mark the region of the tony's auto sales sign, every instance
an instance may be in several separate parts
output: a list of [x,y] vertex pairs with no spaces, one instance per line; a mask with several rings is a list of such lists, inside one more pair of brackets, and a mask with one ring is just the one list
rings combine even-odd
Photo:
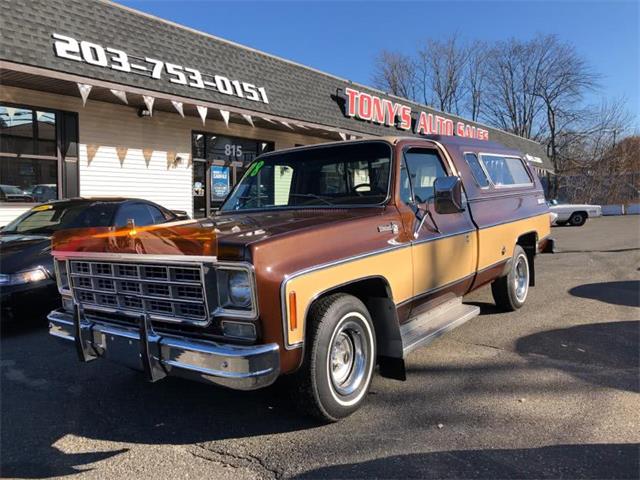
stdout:
[[350,88],[345,88],[344,93],[338,92],[338,96],[344,100],[345,116],[390,127],[396,127],[402,130],[412,131],[417,134],[429,134],[452,135],[483,140],[488,140],[488,130],[471,125],[461,121],[456,121],[440,115],[421,111],[413,111],[411,106],[403,104]]

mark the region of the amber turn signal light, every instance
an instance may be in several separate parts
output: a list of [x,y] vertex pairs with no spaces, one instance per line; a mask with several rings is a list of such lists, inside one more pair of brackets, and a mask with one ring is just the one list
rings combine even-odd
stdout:
[[297,312],[296,293],[293,291],[289,293],[289,322],[290,330],[294,330],[297,329]]

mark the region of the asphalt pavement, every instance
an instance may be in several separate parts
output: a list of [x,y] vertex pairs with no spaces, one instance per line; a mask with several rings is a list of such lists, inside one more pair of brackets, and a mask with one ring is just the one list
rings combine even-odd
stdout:
[[495,310],[488,287],[465,299],[481,306],[482,314],[429,346],[413,352],[407,361],[408,379],[404,383],[375,376],[367,403],[356,414],[336,424],[323,425],[298,415],[277,386],[255,392],[237,392],[172,378],[153,384],[145,383],[137,373],[104,361],[80,365],[73,349],[48,336],[44,320],[39,319],[3,328],[0,344],[1,394],[0,471],[3,477],[34,478],[202,478],[223,479],[324,478],[567,478],[640,478],[640,307],[640,217],[605,217],[588,221],[584,227],[554,227],[559,253],[539,256],[536,263],[537,282],[521,311],[505,314]]

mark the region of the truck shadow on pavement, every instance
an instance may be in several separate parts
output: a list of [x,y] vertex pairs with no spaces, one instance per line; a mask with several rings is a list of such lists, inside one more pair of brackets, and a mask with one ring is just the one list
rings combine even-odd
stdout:
[[640,321],[614,321],[594,324],[587,324],[536,333],[519,339],[516,344],[516,351],[532,360],[551,362],[553,367],[561,369],[582,380],[602,386],[640,393],[640,379],[638,374],[640,367]]
[[[0,367],[2,375],[0,444],[2,448],[0,472],[4,477],[41,478],[71,475],[94,468],[90,464],[127,452],[128,446],[120,443],[150,445],[189,445],[313,429],[321,425],[297,413],[279,385],[255,392],[238,392],[170,377],[155,384],[147,383],[135,372],[105,361],[79,364],[74,352],[48,335],[45,327],[35,331],[29,327],[27,332],[16,331],[2,338]],[[452,379],[474,377],[475,383],[464,382],[464,394],[471,397],[484,392],[518,392],[543,388],[535,383],[514,383],[512,373],[558,368],[586,382],[631,391],[638,391],[638,322],[610,322],[541,332],[519,339],[515,349],[529,361],[525,366],[482,364],[472,367],[445,365],[439,373],[437,367],[409,369],[429,377],[429,389],[413,391],[409,382],[396,392],[385,389],[378,396],[375,387],[368,405],[358,415],[366,416],[372,427],[390,413],[410,431],[416,418],[404,416],[402,409],[389,413],[389,402],[399,405],[404,402],[431,402],[425,419],[415,425],[431,424],[441,420],[447,424],[474,422],[474,414],[465,410],[452,410],[446,395]],[[430,476],[479,478],[536,477],[606,478],[608,471],[616,471],[615,478],[622,478],[637,461],[638,445],[574,445],[526,449],[457,451],[395,456],[347,466],[328,467],[304,474],[310,477],[424,477],[426,472]],[[101,446],[91,442],[83,447],[82,438],[106,442]],[[575,458],[577,462],[567,464],[567,458]],[[504,382],[503,386],[494,379],[496,375]],[[526,472],[517,470],[526,464]],[[422,384],[418,376],[415,385]],[[397,469],[387,470],[389,464]]]
[[495,479],[499,478],[544,479],[570,478],[575,479],[638,479],[640,456],[640,444],[589,444],[587,445],[560,445],[526,449],[482,450],[464,450],[400,455],[381,458],[365,462],[331,466],[309,471],[295,477],[300,479],[379,478],[388,479],[409,478],[413,479],[432,478],[455,479]]
[[171,377],[154,384],[146,383],[138,372],[104,361],[79,365],[75,352],[48,335],[46,328],[26,333],[14,328],[9,336],[3,335],[0,366],[2,376],[0,444],[2,448],[0,471],[3,477],[40,478],[70,475],[92,468],[86,465],[128,451],[120,445],[104,446],[107,451],[86,453],[66,450],[64,438],[69,435],[104,441],[144,444],[168,444],[185,445],[231,438],[239,438],[313,428],[320,424],[293,411],[290,402],[276,386],[253,392],[239,392]]
[[615,305],[640,307],[640,281],[634,280],[602,282],[580,285],[570,289],[569,293],[574,296],[582,298],[592,299]]

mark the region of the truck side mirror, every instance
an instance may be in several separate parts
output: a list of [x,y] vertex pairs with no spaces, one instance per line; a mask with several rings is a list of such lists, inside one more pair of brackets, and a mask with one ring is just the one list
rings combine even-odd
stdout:
[[465,210],[462,200],[462,184],[460,178],[456,176],[449,176],[445,177],[440,177],[436,179],[433,185],[434,189],[434,205],[436,213],[443,214],[458,213]]

